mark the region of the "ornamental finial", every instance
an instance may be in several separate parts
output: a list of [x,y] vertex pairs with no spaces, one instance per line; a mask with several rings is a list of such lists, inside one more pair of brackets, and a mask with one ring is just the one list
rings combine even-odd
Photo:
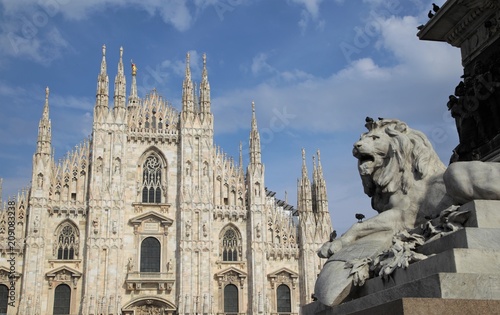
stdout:
[[134,63],[132,59],[131,60],[131,66],[132,72],[132,76],[135,76],[137,73],[137,67],[135,63]]

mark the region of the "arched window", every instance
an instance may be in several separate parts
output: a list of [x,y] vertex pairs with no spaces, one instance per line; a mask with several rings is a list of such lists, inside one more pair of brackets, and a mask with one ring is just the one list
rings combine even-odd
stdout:
[[227,229],[223,236],[222,243],[222,260],[225,261],[238,261],[238,236],[236,232],[233,228],[228,228],[230,229]]
[[0,315],[5,315],[7,314],[8,302],[8,295],[9,291],[7,286],[2,284],[1,286],[0,284]]
[[229,284],[225,286],[224,291],[224,313],[227,314],[236,314],[239,312],[238,301],[238,289],[236,285],[232,284]]
[[142,241],[141,246],[140,272],[160,272],[160,259],[161,247],[160,243],[156,238],[152,237],[148,237]]
[[59,232],[57,238],[57,259],[67,260],[70,259],[75,259],[75,255],[78,255],[79,242],[78,233],[77,229],[70,223],[68,222],[59,227]]
[[71,290],[69,286],[65,284],[61,284],[56,287],[54,294],[53,315],[69,315],[70,313],[71,295]]
[[155,155],[151,154],[147,158],[143,165],[143,175],[142,202],[147,203],[161,203],[162,187],[161,189],[162,164],[160,158]]
[[291,301],[290,290],[288,286],[284,284],[282,284],[278,286],[277,291],[277,312],[279,313],[283,312],[286,313],[290,313],[291,311]]

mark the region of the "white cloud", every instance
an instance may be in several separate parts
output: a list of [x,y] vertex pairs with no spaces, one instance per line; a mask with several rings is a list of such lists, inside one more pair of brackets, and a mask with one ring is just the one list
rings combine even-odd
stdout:
[[303,81],[313,79],[313,76],[301,70],[295,69],[294,70],[286,71],[280,73],[280,77],[286,82],[299,81]]
[[321,3],[324,0],[293,0],[291,1],[298,4],[304,6],[306,11],[313,19],[317,19],[319,15],[319,7]]
[[95,99],[88,97],[62,96],[64,95],[57,94],[53,95],[52,92],[49,98],[49,103],[51,107],[57,107],[75,109],[87,111],[92,111],[95,103]]
[[[190,12],[186,5],[186,1],[182,0],[172,0],[166,4],[161,1],[159,6],[157,8],[164,22],[168,24],[172,24],[174,27],[180,31],[184,31],[188,29],[191,25],[192,21],[192,17]],[[142,0],[138,2],[143,3]]]
[[308,26],[310,21],[316,22],[317,25],[316,28],[321,30],[324,29],[325,21],[319,19],[320,5],[323,0],[291,0],[292,2],[304,7],[304,8],[301,12],[301,17],[298,24],[303,33],[304,33]]
[[267,63],[268,55],[264,53],[260,53],[254,57],[252,61],[251,70],[251,72],[255,75],[257,75],[264,72],[265,73],[272,73],[276,70]]
[[70,48],[68,43],[62,36],[60,32],[57,28],[50,26],[43,28],[37,28],[33,25],[26,27],[31,24],[23,24],[18,21],[17,22],[7,21],[0,31],[0,56],[21,57],[42,64],[48,65],[52,61],[60,57],[64,51]]
[[[139,97],[143,97],[154,88],[158,89],[160,91],[164,89],[169,90],[169,93],[163,94],[171,96],[179,92],[178,90],[170,91],[171,87],[171,77],[182,78],[185,76],[186,58],[174,60],[166,59],[154,66],[146,65],[143,69],[139,63],[138,68],[138,74],[137,85]],[[193,82],[197,82],[201,81],[202,63],[203,65],[201,54],[195,50],[189,50],[190,58],[190,68]],[[170,102],[175,100],[169,97]]]
[[14,87],[6,84],[2,82],[0,82],[0,96],[4,97],[11,97],[21,95],[26,95],[26,91],[24,88],[20,87]]
[[[166,24],[171,25],[179,31],[187,31],[193,23],[194,17],[188,6],[188,1],[180,0],[93,0],[82,1],[62,0],[20,0],[16,1],[0,0],[0,7],[4,8],[0,13],[1,22],[0,29],[0,65],[5,63],[6,57],[18,57],[34,61],[38,63],[48,65],[52,61],[60,57],[65,50],[71,49],[68,42],[52,21],[54,17],[60,15],[69,20],[83,20],[88,18],[96,12],[101,12],[106,9],[115,8],[135,7],[144,10],[152,16],[159,15]],[[195,11],[204,9],[210,3],[202,1],[195,1]]]
[[191,26],[192,20],[192,16],[187,5],[187,1],[181,0],[91,0],[83,1],[61,0],[21,0],[17,1],[1,0],[0,2],[3,6],[7,15],[18,15],[26,12],[30,12],[30,16],[37,13],[46,15],[51,17],[57,14],[61,14],[66,18],[74,20],[82,20],[88,18],[90,14],[101,11],[104,9],[114,7],[114,8],[132,6],[142,9],[152,15],[159,14],[165,23],[170,24],[180,31],[185,31]]

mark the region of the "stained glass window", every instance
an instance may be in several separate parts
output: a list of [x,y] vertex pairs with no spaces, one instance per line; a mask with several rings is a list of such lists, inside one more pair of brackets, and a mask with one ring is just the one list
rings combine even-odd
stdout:
[[142,198],[142,202],[147,203],[161,203],[162,188],[161,187],[161,162],[159,158],[155,155],[150,155],[146,160],[143,165],[143,181]]
[[79,244],[77,231],[70,223],[66,223],[66,224],[62,226],[58,235],[57,244],[57,259],[64,259],[62,260],[74,259],[76,254],[78,253],[78,248]]
[[222,242],[222,255],[223,261],[238,261],[238,238],[237,234],[234,229],[230,228],[224,233],[224,234]]

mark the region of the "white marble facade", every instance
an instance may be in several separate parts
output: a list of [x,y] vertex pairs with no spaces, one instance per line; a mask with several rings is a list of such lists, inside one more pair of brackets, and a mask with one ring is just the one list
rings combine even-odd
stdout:
[[327,240],[332,229],[324,180],[319,155],[314,166],[313,179],[309,180],[303,152],[303,166],[298,185],[298,209],[278,199],[266,188],[254,104],[249,147],[250,155],[247,167],[243,168],[241,153],[237,163],[214,145],[210,92],[205,55],[199,91],[194,89],[187,56],[181,111],[176,110],[154,90],[143,98],[138,98],[136,85],[137,67],[132,66],[130,93],[126,95],[126,81],[121,49],[114,89],[113,101],[109,101],[109,82],[103,46],[91,138],[84,141],[60,161],[55,163],[51,143],[48,88],[40,124],[36,151],[33,158],[32,186],[7,203],[0,219],[0,313],[3,300],[8,299],[7,314],[222,314],[232,312],[247,314],[299,313],[301,306],[310,302],[316,278],[322,264],[315,251]]

